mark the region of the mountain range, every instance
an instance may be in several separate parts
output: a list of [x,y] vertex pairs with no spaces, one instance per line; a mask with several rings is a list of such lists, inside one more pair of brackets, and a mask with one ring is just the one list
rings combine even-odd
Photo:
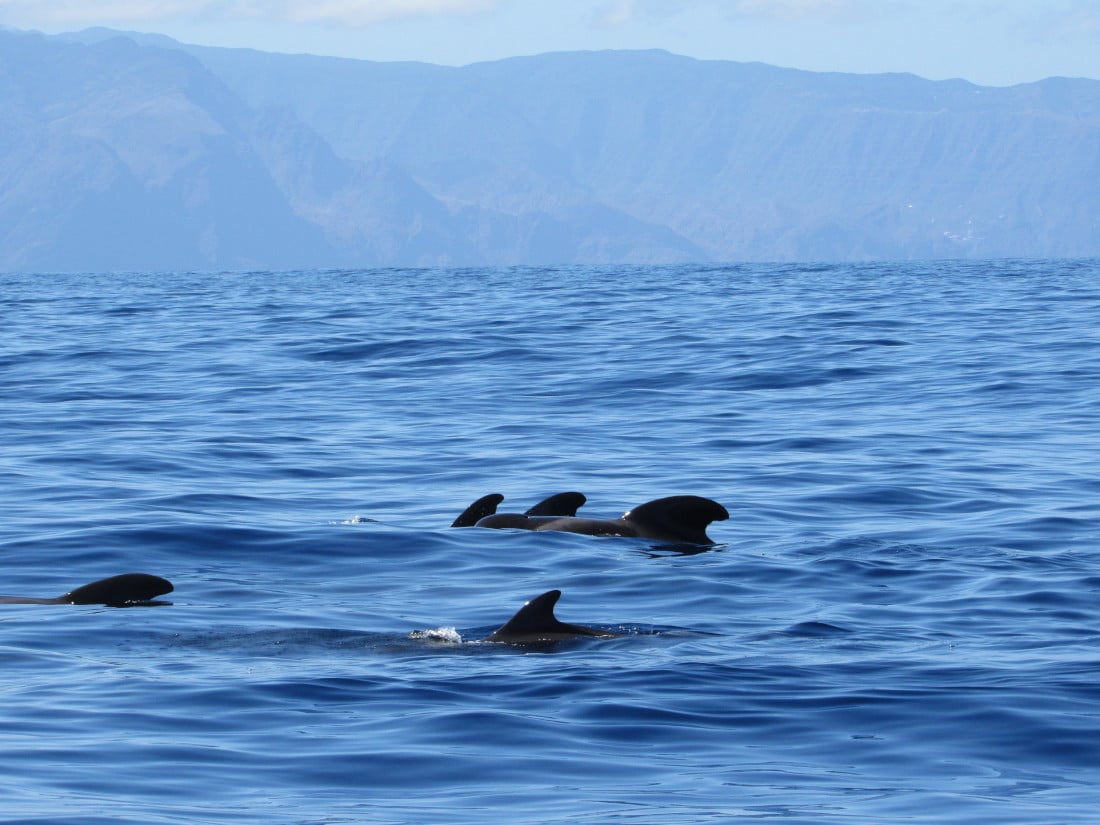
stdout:
[[865,75],[808,72],[749,63],[702,61],[654,50],[558,53],[453,67],[418,63],[380,62],[193,46],[161,36],[92,29],[63,36],[0,30],[0,271],[172,270],[408,266],[1100,256],[1100,80],[1056,78],[1005,88],[895,74]]

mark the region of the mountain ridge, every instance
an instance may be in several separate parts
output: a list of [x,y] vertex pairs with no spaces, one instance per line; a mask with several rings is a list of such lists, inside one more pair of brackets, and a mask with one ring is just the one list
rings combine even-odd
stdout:
[[[79,268],[83,259],[102,267],[191,268],[582,263],[1099,256],[1100,242],[1100,81],[1055,78],[1009,87],[980,87],[963,80],[929,81],[910,74],[850,75],[689,58],[659,50],[556,53],[451,67],[420,63],[388,63],[185,45],[164,37],[89,30],[51,37],[0,32],[7,78],[0,95],[16,128],[0,145],[0,181],[22,181],[0,195],[1,269]],[[144,225],[139,237],[117,237],[119,224]],[[84,105],[74,106],[72,89],[84,89]],[[48,65],[51,84],[33,76]]]

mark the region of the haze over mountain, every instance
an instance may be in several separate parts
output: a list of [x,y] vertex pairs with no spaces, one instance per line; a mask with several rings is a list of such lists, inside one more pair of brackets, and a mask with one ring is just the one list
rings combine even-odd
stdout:
[[932,82],[909,75],[822,74],[731,62],[701,61],[657,51],[559,53],[459,67],[375,62],[187,46],[156,35],[127,35],[100,29],[57,37],[0,30],[0,101],[6,122],[0,140],[0,270],[210,269],[404,265],[1099,256],[1100,235],[1100,81],[1057,78],[1008,88],[979,87],[963,81]]

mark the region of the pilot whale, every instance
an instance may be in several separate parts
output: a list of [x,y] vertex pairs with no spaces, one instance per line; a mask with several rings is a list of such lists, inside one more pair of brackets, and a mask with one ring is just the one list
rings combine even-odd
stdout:
[[608,638],[623,635],[615,632],[561,622],[555,616],[554,607],[561,595],[561,590],[551,590],[536,597],[528,602],[507,622],[488,636],[484,641],[517,644],[543,643],[559,641],[580,637],[595,637]]
[[70,604],[79,605],[100,604],[113,607],[119,607],[164,604],[153,601],[157,597],[174,591],[173,585],[167,580],[158,576],[142,573],[128,573],[105,578],[82,586],[55,598],[41,598],[14,596],[0,596],[0,604]]
[[505,497],[496,493],[484,496],[473,503],[453,522],[452,527],[476,526],[501,529],[510,528],[540,531],[549,530],[604,536],[638,537],[669,543],[714,544],[705,531],[710,522],[729,519],[729,514],[724,506],[708,498],[690,495],[672,496],[651,501],[631,509],[617,519],[598,519],[577,517],[576,512],[587,500],[582,493],[568,492],[554,495],[522,513],[497,513],[496,509]]

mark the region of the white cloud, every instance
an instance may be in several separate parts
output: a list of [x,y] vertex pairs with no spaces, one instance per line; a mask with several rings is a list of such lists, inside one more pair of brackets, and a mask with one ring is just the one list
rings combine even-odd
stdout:
[[886,12],[902,9],[914,0],[606,0],[598,4],[594,17],[597,23],[604,26],[624,26],[644,19],[660,20],[684,15],[694,10],[709,8],[731,19],[776,19],[780,20],[851,19],[874,17]]
[[[727,0],[723,3],[733,15],[762,18],[797,20],[829,19],[836,20],[864,20],[896,15],[921,5],[911,0]],[[926,6],[929,0],[923,0]]]
[[170,19],[183,20],[252,20],[272,22],[313,22],[358,26],[404,18],[443,15],[475,15],[493,10],[501,0],[268,0],[102,0],[0,0],[0,21],[16,25],[33,26],[40,25],[136,23]]
[[1070,2],[1065,2],[1044,8],[1042,13],[1032,12],[1036,21],[1045,18],[1050,28],[1061,35],[1077,34],[1094,35],[1100,30],[1100,0],[1070,0]]
[[798,17],[831,16],[848,13],[851,9],[852,3],[848,0],[734,0],[728,4],[733,12],[749,15],[771,17]]
[[633,19],[635,11],[633,0],[616,0],[605,5],[597,8],[594,18],[598,26],[618,26],[627,24]]
[[364,25],[402,18],[444,15],[474,15],[489,11],[497,6],[499,0],[284,0],[274,3],[249,0],[246,5],[253,7],[256,15],[294,22],[331,22],[355,25]]
[[23,25],[78,23],[90,23],[127,20],[137,21],[176,16],[205,4],[176,0],[0,0],[0,17],[6,22]]

